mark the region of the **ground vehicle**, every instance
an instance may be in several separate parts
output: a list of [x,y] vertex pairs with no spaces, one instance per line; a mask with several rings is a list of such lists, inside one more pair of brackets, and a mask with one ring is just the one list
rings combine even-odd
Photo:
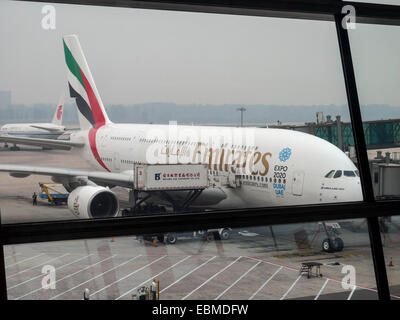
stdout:
[[162,234],[157,234],[145,235],[137,237],[140,241],[145,241],[143,240],[150,241],[155,243],[155,241],[162,242],[170,244],[175,244],[179,240],[198,239],[205,240],[209,241],[213,239],[218,240],[225,240],[229,239],[232,229],[228,228],[222,228],[218,229],[202,230],[190,232],[178,232]]
[[40,195],[39,193],[39,198],[47,200],[50,204],[55,205],[62,204],[66,204],[68,199],[69,194],[65,192],[65,190],[61,184],[53,183],[39,183],[41,190]]
[[225,240],[229,239],[231,231],[233,231],[229,228],[222,228],[220,229],[215,229],[203,231],[203,230],[199,231],[179,233],[169,233],[165,235],[166,237],[166,242],[170,244],[175,244],[178,240],[182,239],[189,239],[200,238],[204,240],[210,240],[213,238],[217,240]]

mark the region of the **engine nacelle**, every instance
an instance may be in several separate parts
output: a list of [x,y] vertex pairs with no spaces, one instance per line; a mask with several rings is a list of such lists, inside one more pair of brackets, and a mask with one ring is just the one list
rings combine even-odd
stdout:
[[68,198],[68,207],[73,213],[73,214],[82,219],[88,219],[116,217],[119,212],[119,203],[117,198],[114,193],[107,188],[99,186],[80,186],[71,192]]

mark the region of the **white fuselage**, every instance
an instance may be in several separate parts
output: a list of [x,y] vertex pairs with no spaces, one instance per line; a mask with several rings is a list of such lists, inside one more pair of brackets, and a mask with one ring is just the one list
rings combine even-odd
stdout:
[[20,136],[33,138],[37,138],[56,139],[61,135],[65,133],[65,126],[58,125],[51,123],[17,123],[15,124],[6,124],[0,128],[0,134],[7,134],[11,136]]
[[[276,129],[217,127],[126,124],[110,124],[91,131],[80,131],[71,135],[71,140],[86,141],[86,145],[82,150],[82,156],[98,168],[112,172],[132,172],[134,163],[209,163],[209,174],[214,186],[224,191],[227,197],[213,208],[253,207],[285,205],[313,204],[333,202],[362,201],[362,194],[357,169],[351,160],[337,147],[326,141],[311,135],[290,130]],[[240,176],[241,186],[236,188],[219,183],[229,175]],[[333,170],[342,172],[341,176],[325,178],[326,174]]]

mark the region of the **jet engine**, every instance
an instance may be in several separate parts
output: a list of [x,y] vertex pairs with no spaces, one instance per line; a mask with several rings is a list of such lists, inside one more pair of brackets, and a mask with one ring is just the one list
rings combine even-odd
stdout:
[[115,194],[107,188],[99,186],[87,186],[79,186],[71,192],[68,198],[68,207],[73,213],[73,214],[82,219],[89,219],[116,217],[119,212],[119,203]]

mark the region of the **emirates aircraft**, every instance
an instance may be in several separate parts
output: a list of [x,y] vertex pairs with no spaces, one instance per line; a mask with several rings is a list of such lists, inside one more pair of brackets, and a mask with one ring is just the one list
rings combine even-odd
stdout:
[[[133,189],[133,165],[147,163],[207,163],[210,180],[214,182],[192,202],[192,206],[212,209],[298,205],[362,200],[359,175],[356,167],[346,154],[330,143],[315,136],[291,130],[260,128],[246,128],[144,124],[114,124],[108,117],[76,35],[63,36],[63,43],[70,96],[76,100],[81,130],[72,133],[69,140],[56,140],[16,137],[0,137],[0,141],[5,141],[70,150],[79,153],[82,158],[90,161],[98,170],[90,171],[62,168],[0,163],[0,170],[18,178],[22,178],[33,174],[51,176],[54,181],[61,183],[70,191],[68,206],[73,213],[81,218],[93,218],[116,217],[119,212],[118,199],[110,188],[117,186]],[[187,197],[189,191],[172,191],[167,193],[169,200],[179,201]],[[241,183],[235,186],[220,183],[223,179],[234,175]],[[165,201],[165,195],[154,193],[148,201]]]
[[[0,129],[0,135],[19,136],[37,138],[37,137],[51,139],[56,139],[65,133],[65,128],[62,124],[62,120],[63,112],[64,105],[60,97],[60,102],[56,109],[51,123],[21,123],[9,124],[3,125]],[[14,150],[19,150],[15,143],[14,146],[9,149]],[[7,143],[8,141],[2,140],[6,142],[5,147],[8,147]]]

